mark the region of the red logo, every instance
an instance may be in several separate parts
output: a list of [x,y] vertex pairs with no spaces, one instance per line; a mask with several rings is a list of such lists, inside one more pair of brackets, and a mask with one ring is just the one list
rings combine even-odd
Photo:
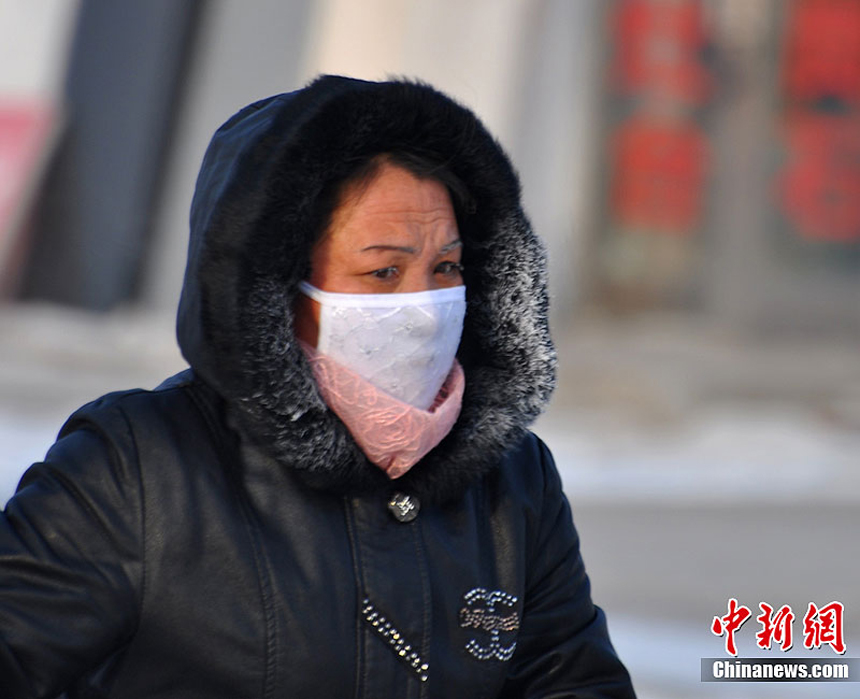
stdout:
[[804,630],[804,647],[808,649],[816,649],[826,644],[830,645],[837,654],[844,654],[846,650],[843,635],[843,621],[844,605],[836,600],[823,607],[817,608],[815,604],[810,602],[803,620]]
[[749,618],[752,615],[750,609],[742,605],[738,606],[738,602],[735,598],[731,598],[728,602],[728,613],[722,617],[714,617],[711,629],[713,634],[720,636],[726,635],[726,652],[731,655],[738,656],[734,635]]
[[[822,607],[810,602],[806,613],[803,618],[803,646],[808,649],[818,649],[825,645],[830,645],[833,650],[840,655],[846,652],[843,627],[844,605],[836,600]],[[777,610],[766,602],[759,602],[761,614],[755,617],[761,628],[756,634],[757,647],[769,651],[776,642],[784,653],[791,649],[793,644],[793,623],[796,617],[789,605],[784,605]],[[733,656],[738,656],[735,635],[752,615],[751,609],[738,603],[737,599],[731,597],[727,604],[727,614],[723,616],[714,616],[711,628],[712,633],[721,637],[725,636],[726,653]]]
[[763,627],[756,635],[758,648],[769,650],[773,641],[780,643],[780,650],[785,651],[790,650],[793,644],[792,631],[792,624],[795,617],[790,606],[784,605],[774,615],[774,608],[762,601],[759,605],[762,612],[756,619]]

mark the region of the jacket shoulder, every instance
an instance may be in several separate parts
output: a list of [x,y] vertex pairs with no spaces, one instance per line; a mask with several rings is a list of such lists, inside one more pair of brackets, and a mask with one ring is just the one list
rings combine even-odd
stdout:
[[175,422],[187,422],[196,418],[211,423],[219,417],[219,403],[214,392],[199,380],[192,370],[187,370],[170,377],[153,389],[131,389],[108,393],[82,406],[71,415],[60,430],[59,439],[78,429],[91,429],[112,441],[125,432],[132,432],[149,424],[161,424]]
[[519,494],[526,500],[539,503],[545,499],[547,492],[555,491],[560,492],[562,488],[560,476],[550,449],[537,435],[530,431],[525,431],[524,435],[515,446],[506,452],[494,474],[495,480],[508,489]]

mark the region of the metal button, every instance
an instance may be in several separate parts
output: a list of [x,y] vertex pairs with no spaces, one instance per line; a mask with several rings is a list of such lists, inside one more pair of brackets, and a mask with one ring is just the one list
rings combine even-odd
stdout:
[[405,523],[413,521],[417,516],[420,509],[420,504],[418,498],[399,492],[395,492],[388,503],[388,508],[397,521]]

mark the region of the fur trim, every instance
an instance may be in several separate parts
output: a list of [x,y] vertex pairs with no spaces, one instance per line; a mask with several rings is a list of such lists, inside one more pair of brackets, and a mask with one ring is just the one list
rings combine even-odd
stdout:
[[492,468],[545,406],[555,383],[555,353],[549,336],[545,254],[520,207],[518,179],[501,148],[470,111],[426,85],[402,81],[372,83],[325,75],[298,92],[272,97],[244,108],[216,133],[204,159],[192,208],[189,259],[178,317],[178,337],[184,355],[199,376],[223,395],[245,434],[279,462],[298,471],[313,486],[344,492],[391,486],[383,474],[366,460],[343,425],[320,398],[309,366],[294,335],[292,308],[297,283],[308,276],[310,251],[325,214],[319,205],[320,192],[369,156],[396,149],[428,152],[440,158],[469,186],[477,210],[460,221],[468,310],[459,355],[467,377],[461,416],[448,436],[396,485],[433,502],[451,500]]

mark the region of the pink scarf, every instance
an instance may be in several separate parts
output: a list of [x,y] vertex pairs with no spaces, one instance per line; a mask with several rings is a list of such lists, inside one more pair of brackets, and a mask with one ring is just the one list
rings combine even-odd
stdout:
[[379,389],[362,377],[301,341],[301,346],[309,361],[320,392],[327,405],[343,422],[369,460],[381,468],[391,480],[401,477],[447,435],[459,416],[465,382],[463,369],[456,360],[433,405],[425,411],[399,400]]

